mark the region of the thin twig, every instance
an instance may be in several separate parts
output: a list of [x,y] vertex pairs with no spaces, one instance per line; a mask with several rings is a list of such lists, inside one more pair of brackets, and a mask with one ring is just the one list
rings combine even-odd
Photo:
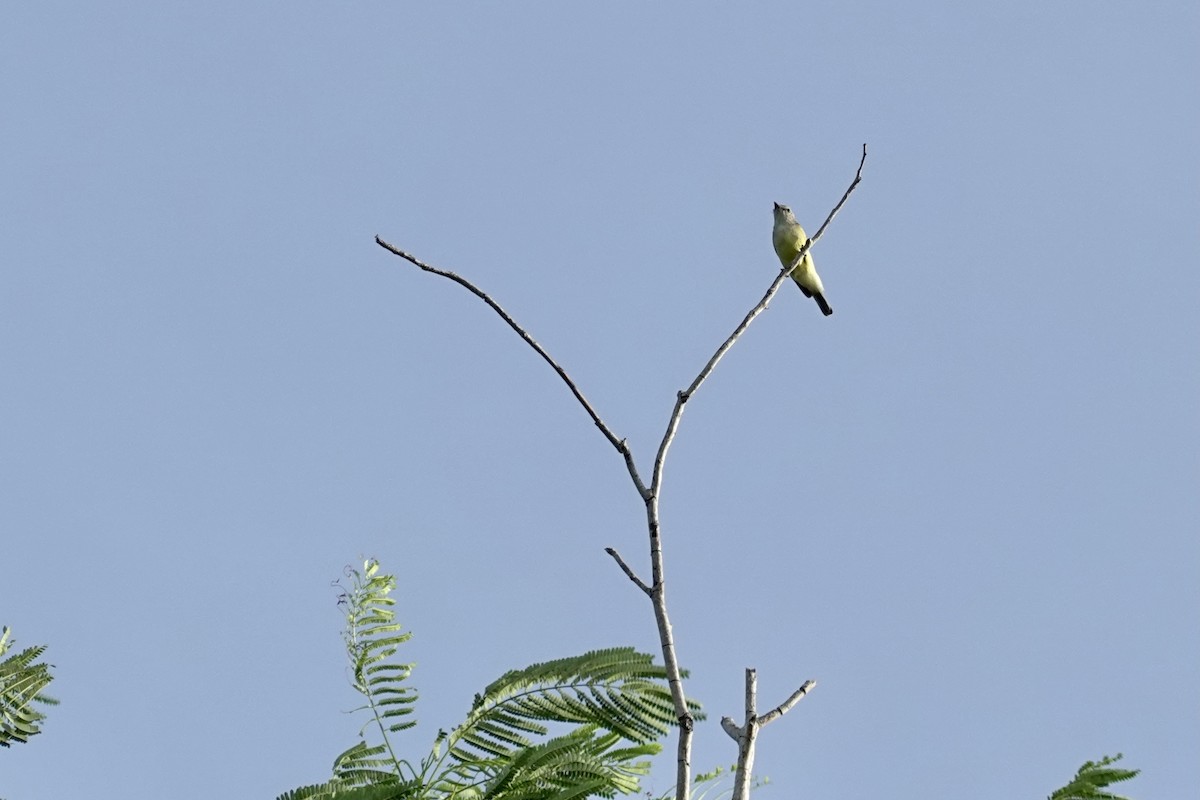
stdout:
[[645,499],[648,493],[634,462],[632,453],[625,439],[618,437],[601,418],[568,374],[529,333],[514,320],[503,307],[471,282],[454,272],[438,268],[421,261],[414,256],[385,241],[377,235],[374,240],[382,247],[425,271],[447,278],[462,286],[485,302],[529,345],[554,369],[606,438],[623,457],[628,471],[640,495]]
[[629,579],[645,593],[651,596],[652,589],[640,579],[627,564],[616,549],[608,546],[605,550],[616,562]]
[[[828,226],[847,201],[850,195],[862,180],[862,173],[867,155],[867,146],[865,142],[862,147],[862,153],[859,165],[855,177],[841,199],[827,217],[825,221],[812,238],[813,243],[821,237]],[[803,252],[793,260],[791,267],[786,272],[790,274],[791,270],[798,264],[803,257]]]

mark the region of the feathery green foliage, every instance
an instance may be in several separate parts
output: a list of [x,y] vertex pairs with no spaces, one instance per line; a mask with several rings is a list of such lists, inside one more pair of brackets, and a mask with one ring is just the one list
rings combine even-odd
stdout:
[[417,793],[406,784],[376,784],[352,787],[347,787],[334,780],[328,783],[299,788],[280,795],[278,800],[406,800],[411,797],[415,797]]
[[[33,646],[0,661],[0,746],[9,747],[15,742],[25,743],[28,738],[41,732],[39,724],[46,716],[34,708],[32,704],[55,705],[59,702],[41,692],[53,680],[48,663],[35,663],[45,650],[45,646]],[[0,629],[0,656],[4,655],[14,643],[10,638],[10,629],[6,626]]]
[[361,741],[337,758],[334,775],[355,785],[400,779],[402,767],[412,768],[396,757],[389,735],[414,727],[417,722],[409,719],[418,696],[417,689],[400,685],[410,676],[414,665],[389,663],[401,645],[411,639],[412,633],[402,632],[392,609],[395,601],[389,596],[396,586],[395,576],[380,574],[378,561],[368,560],[361,571],[350,569],[351,589],[338,600],[346,613],[346,626],[343,637],[351,667],[353,686],[368,702],[355,711],[371,711],[371,718],[361,732],[373,724],[378,729],[382,744],[369,748]]
[[[656,754],[660,748],[656,741],[676,722],[663,667],[652,665],[652,657],[629,648],[613,648],[537,664],[507,673],[477,695],[465,722],[443,737],[447,752],[423,763],[423,775],[437,778],[431,782],[439,794],[459,794],[465,791],[478,791],[482,797],[500,796],[497,792],[523,800],[534,787],[557,790],[545,797],[557,797],[563,792],[586,786],[585,795],[611,796],[638,791],[638,776],[647,773],[649,762],[635,760]],[[547,739],[549,722],[579,726],[567,734]],[[563,776],[575,775],[574,783],[564,784],[548,777],[551,769],[559,769]],[[698,719],[704,718],[696,704],[691,705]],[[634,747],[615,748],[622,739]],[[553,758],[550,770],[543,761],[548,756]]]
[[1079,770],[1071,782],[1051,794],[1048,800],[1128,800],[1124,797],[1102,790],[1110,784],[1131,779],[1138,774],[1141,770],[1129,770],[1110,766],[1123,757],[1119,752],[1115,757],[1104,756],[1097,762],[1087,761]]
[[[663,666],[654,666],[652,657],[629,648],[607,648],[509,671],[476,695],[465,720],[451,731],[440,731],[417,769],[397,756],[392,736],[416,725],[411,716],[418,692],[402,684],[411,676],[413,664],[392,663],[400,645],[411,639],[395,621],[390,594],[397,584],[393,576],[380,573],[378,561],[367,560],[361,570],[348,570],[352,585],[339,601],[346,609],[345,645],[352,670],[352,685],[367,701],[357,710],[371,714],[356,744],[337,757],[330,782],[297,789],[280,796],[279,800],[568,800],[636,793],[662,738],[676,720]],[[703,719],[698,703],[689,703],[696,719]]]

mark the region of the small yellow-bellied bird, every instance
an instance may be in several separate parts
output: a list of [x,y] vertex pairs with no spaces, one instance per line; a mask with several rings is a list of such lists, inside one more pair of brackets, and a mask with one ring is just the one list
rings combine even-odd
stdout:
[[[789,207],[774,203],[774,225],[772,235],[773,246],[783,266],[790,265],[807,242],[808,237]],[[806,297],[813,297],[824,315],[829,316],[834,312],[825,299],[823,284],[815,269],[811,253],[806,253],[804,257],[791,273],[792,278]]]

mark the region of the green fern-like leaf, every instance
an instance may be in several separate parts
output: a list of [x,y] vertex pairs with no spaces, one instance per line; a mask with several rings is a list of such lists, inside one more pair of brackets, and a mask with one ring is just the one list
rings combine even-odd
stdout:
[[651,741],[665,734],[676,721],[663,667],[654,665],[652,656],[636,652],[633,648],[611,648],[533,665],[523,669],[510,671],[485,689],[482,702],[461,729],[469,731],[473,722],[497,717],[597,725],[617,733],[634,742]]
[[398,782],[400,778],[394,759],[387,756],[388,751],[385,745],[370,746],[364,741],[360,741],[337,757],[333,766],[335,779],[348,786],[365,785],[384,782]]
[[1082,766],[1069,784],[1055,791],[1049,796],[1049,800],[1128,800],[1124,797],[1102,790],[1113,783],[1129,780],[1139,774],[1140,770],[1129,770],[1110,766],[1123,757],[1119,752],[1115,757],[1104,756],[1097,762],[1088,761]]
[[622,738],[616,734],[603,732],[593,726],[585,726],[570,733],[523,750],[507,761],[504,767],[482,785],[482,800],[568,800],[579,797],[597,796],[610,798],[619,793],[628,794],[638,791],[640,777],[648,772],[651,763],[643,758],[655,754],[659,748],[655,743],[632,748],[616,749]]
[[410,800],[417,797],[417,789],[414,785],[380,784],[361,786],[346,786],[335,780],[327,783],[298,788],[280,795],[278,800]]
[[[581,731],[605,731],[613,740],[604,739],[606,752],[620,739],[657,750],[651,743],[663,736],[676,721],[663,667],[654,665],[652,656],[627,648],[610,648],[510,671],[478,694],[466,721],[447,736],[448,756],[454,763],[446,780],[459,788],[493,780],[495,764],[517,764],[548,747],[572,747],[582,753],[580,741],[558,737],[540,745],[535,741],[548,733],[547,722],[580,726]],[[618,781],[609,776],[605,784],[613,793],[638,784],[636,780]],[[698,705],[692,704],[693,714],[702,719]],[[635,747],[619,753],[643,753]]]
[[[13,743],[24,743],[32,736],[40,733],[40,723],[45,717],[33,704],[56,705],[59,701],[42,693],[43,689],[53,680],[49,665],[35,662],[45,651],[45,646],[33,646],[0,661],[0,746],[9,747]],[[11,648],[10,629],[5,627],[0,630],[0,656]]]
[[[405,763],[396,757],[388,734],[415,727],[416,721],[408,718],[418,697],[417,689],[401,685],[411,676],[414,664],[390,662],[403,644],[411,639],[412,633],[402,631],[392,609],[395,601],[389,596],[397,584],[394,576],[380,573],[380,565],[375,559],[368,559],[361,570],[348,570],[352,585],[342,600],[346,610],[346,628],[343,635],[353,677],[352,686],[366,698],[371,717],[369,724],[377,728],[383,741],[378,752],[387,752],[389,759],[378,759],[362,772],[357,768],[335,773],[353,785],[372,782],[371,778],[386,761],[391,765],[391,774],[398,779],[400,767]],[[360,752],[357,745],[346,753]]]

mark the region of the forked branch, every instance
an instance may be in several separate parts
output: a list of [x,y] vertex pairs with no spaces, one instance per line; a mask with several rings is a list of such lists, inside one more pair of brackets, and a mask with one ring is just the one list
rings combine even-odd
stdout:
[[757,677],[755,669],[747,669],[745,676],[745,723],[740,727],[729,717],[722,717],[721,722],[722,729],[738,744],[738,756],[732,800],[748,800],[758,733],[762,728],[779,718],[798,703],[817,683],[809,679],[786,700],[770,712],[761,716],[757,716],[756,705]]
[[[864,143],[861,158],[854,180],[813,237],[801,248],[792,264],[782,269],[761,299],[746,315],[730,335],[719,347],[687,388],[678,392],[675,404],[656,454],[649,487],[641,478],[626,440],[617,436],[602,419],[569,375],[527,331],[521,326],[494,300],[471,282],[455,273],[432,266],[376,236],[377,244],[423,270],[452,280],[485,302],[530,346],[552,367],[611,445],[620,453],[633,483],[646,508],[650,545],[651,583],[643,582],[614,548],[605,548],[629,579],[651,599],[672,697],[680,728],[677,755],[676,800],[688,800],[691,786],[690,758],[694,719],[687,706],[672,630],[667,611],[662,545],[660,534],[659,502],[667,453],[678,430],[684,406],[711,374],[719,362],[771,300],[794,268],[821,236],[861,181],[867,151]],[[759,728],[786,712],[806,694],[814,682],[808,681],[784,703],[759,720],[753,713],[753,673],[750,669],[747,679],[747,725],[741,730],[730,720],[723,720],[722,725],[739,743],[739,768],[743,763],[741,752],[744,748],[748,757],[743,771],[747,781],[733,800],[745,800],[753,757],[753,739]]]

